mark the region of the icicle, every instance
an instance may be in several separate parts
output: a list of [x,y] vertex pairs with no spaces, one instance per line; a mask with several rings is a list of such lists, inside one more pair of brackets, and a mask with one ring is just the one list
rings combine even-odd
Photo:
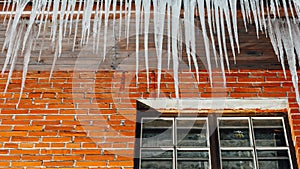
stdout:
[[[73,1],[75,0],[68,0],[68,4],[66,10],[66,18],[65,16],[66,20],[68,20],[71,12],[71,8],[73,4]],[[65,38],[67,31],[67,26],[68,22],[66,21],[64,25],[64,31],[63,35]],[[70,24],[72,24],[71,21]]]
[[17,31],[17,26],[19,23],[20,18],[23,11],[25,7],[29,1],[30,0],[18,0],[17,3],[16,14],[15,14],[13,22],[11,28],[9,36],[5,38],[8,38],[9,45],[8,43],[8,48],[4,65],[3,64],[2,75],[6,69],[7,66],[12,55],[13,51],[15,48],[14,40],[16,29]]
[[[296,57],[294,51],[293,39],[289,38],[290,37],[289,34],[291,32],[287,32],[290,31],[290,27],[288,26],[289,27],[284,29],[283,30],[283,37],[282,35],[283,40],[284,48],[286,52],[288,64],[289,64],[289,67],[292,78],[293,85],[295,89],[296,99],[296,100],[299,106],[300,104],[299,90],[298,83],[298,77],[296,65]],[[288,29],[288,31],[286,30]]]
[[252,3],[248,1],[250,0],[240,0],[244,2],[245,6],[246,13],[247,15],[246,16],[247,20],[251,25],[252,23],[251,11],[252,12],[250,5],[251,7],[250,3]]
[[282,41],[282,37],[280,28],[279,23],[279,21],[275,21],[277,22],[274,22],[274,26],[273,26],[274,28],[278,45],[279,53],[280,62],[282,67],[285,78],[286,78],[285,64],[284,61],[284,51]]
[[256,8],[257,16],[259,24],[260,31],[263,32],[263,27],[262,18],[260,6],[262,6],[260,4],[261,0],[255,0],[255,4]]
[[73,47],[72,51],[76,50],[75,49],[77,35],[78,29],[79,17],[81,16],[79,14],[82,7],[82,1],[84,0],[80,0],[79,3],[78,12],[76,17],[75,30],[74,34]]
[[[263,28],[264,26],[266,37],[268,35],[267,32],[268,27],[267,26],[265,14],[265,7],[264,1],[260,1],[261,12],[262,18]],[[269,9],[269,6],[266,7],[267,8]]]
[[99,28],[98,27],[99,17],[99,13],[102,11],[99,11],[99,6],[100,0],[97,0],[95,13],[93,25],[93,53],[95,53],[96,49],[96,43],[97,33]]
[[[274,0],[270,0],[270,11],[272,14],[272,16],[273,14],[275,19],[276,17],[276,9]],[[267,4],[267,6],[268,6],[268,5]]]
[[184,34],[185,36],[185,44],[186,48],[185,46],[188,62],[189,69],[191,72],[191,61],[190,44],[190,23],[191,25],[189,18],[190,18],[189,14],[190,16],[190,1],[188,0],[183,1],[184,3],[184,24],[185,30],[184,28],[185,32]]
[[105,0],[105,18],[104,33],[104,37],[103,52],[103,60],[105,60],[107,47],[107,33],[108,25],[109,13],[111,4],[111,0]]
[[116,15],[116,10],[117,4],[117,0],[113,0],[113,34],[115,34],[115,29]]
[[36,18],[38,10],[39,9],[41,5],[40,1],[33,1],[33,3],[30,17],[29,22],[27,28],[27,30],[24,36],[23,44],[22,53],[24,52],[28,37],[29,37],[31,30]]
[[72,31],[73,21],[74,13],[76,5],[76,0],[72,0],[71,3],[72,8],[71,11],[69,29],[69,38],[70,38]]
[[241,11],[243,19],[244,25],[246,32],[248,32],[247,24],[246,13],[244,0],[240,0]]
[[102,24],[102,20],[103,6],[103,0],[101,0],[101,3],[99,11],[101,11],[99,13],[100,17],[99,15],[100,21],[99,19],[98,23],[97,38],[96,51],[97,54],[99,50],[100,39],[101,31]]
[[145,0],[141,2],[143,2],[144,12],[144,18],[145,16],[144,23],[145,21],[144,26],[144,43],[145,59],[146,74],[147,78],[147,90],[149,87],[149,64],[148,59],[149,61],[148,56],[148,35],[149,31],[150,15],[150,5],[151,5],[150,1],[147,0],[145,1]]
[[[204,42],[206,54],[207,62],[208,69],[210,81],[211,87],[212,85],[212,73],[211,62],[210,51],[209,44],[209,40],[207,36],[205,20],[205,15],[204,0],[197,0],[198,5],[198,9],[200,18],[200,20]],[[197,73],[197,79],[199,82],[199,76]]]
[[[265,32],[264,32],[267,37],[267,29],[265,15],[265,10],[264,12],[265,8],[264,1],[262,0],[260,2],[261,9],[261,13],[262,21],[261,20],[262,24],[263,27]],[[269,8],[269,6],[265,7],[268,8]]]
[[224,19],[223,10],[221,7],[220,12],[220,19],[221,23],[220,21],[221,31],[222,37],[223,47],[224,55],[227,67],[227,70],[230,71],[229,59],[228,57],[227,48],[226,37],[225,24]]
[[[42,12],[41,17],[39,18],[41,18],[39,22],[40,22],[39,25],[39,27],[38,32],[36,37],[38,38],[40,34],[40,33],[43,23],[45,12],[47,5],[47,0],[43,0],[41,6],[42,4],[42,11],[41,9]],[[47,24],[45,23],[44,23],[45,25]]]
[[[239,40],[238,31],[237,15],[237,0],[230,0],[229,3],[230,1],[230,6],[232,17],[232,18],[234,33],[235,40],[238,52],[239,54],[240,52]],[[234,63],[236,63],[236,59],[234,54]],[[233,50],[234,52],[234,49]]]
[[220,14],[224,15],[222,13],[221,11],[219,14],[219,7],[217,3],[220,3],[215,1],[214,2],[214,7],[216,22],[217,35],[219,47],[220,62],[222,74],[222,76],[224,80],[226,79],[225,74],[224,62],[222,45],[222,37],[221,39],[222,34],[221,33],[220,22],[219,17],[220,19]]
[[[194,65],[195,70],[196,74],[196,78],[198,83],[200,82],[199,79],[199,69],[197,60],[196,51],[196,43],[195,26],[195,21],[194,16],[195,12],[195,8],[197,4],[196,0],[191,0],[190,3],[190,23],[189,21],[190,27],[190,38],[191,54]],[[208,64],[211,65],[210,61]],[[206,38],[207,38],[207,34],[205,33],[206,34]],[[204,8],[204,3],[203,6]],[[209,45],[208,42],[207,44]],[[204,9],[203,10],[204,12]],[[210,59],[210,56],[209,57]]]
[[175,93],[177,100],[179,97],[179,79],[178,77],[179,65],[177,45],[177,39],[179,31],[179,20],[181,5],[181,1],[176,0],[172,0],[172,37],[172,50],[173,68],[174,77],[175,89]]
[[24,88],[25,88],[25,83],[28,70],[29,63],[31,54],[32,46],[34,37],[33,32],[35,31],[31,30],[30,36],[27,45],[24,56],[23,66],[22,79],[20,94],[19,100],[18,103],[19,104],[21,100]]
[[282,1],[285,15],[286,19],[286,22],[288,26],[289,31],[289,35],[293,43],[293,38],[292,34],[291,25],[289,18],[289,15],[287,7],[286,1]]
[[162,47],[163,43],[164,27],[165,12],[166,6],[166,0],[155,0],[153,1],[154,11],[154,22],[155,40],[155,45],[158,62],[158,67],[157,65],[158,71],[158,85],[157,83],[158,91],[158,96],[159,98],[160,91],[160,87],[162,67]]
[[139,37],[140,21],[140,16],[141,0],[135,0],[135,5],[136,15],[136,19],[135,17],[136,21],[136,83],[138,83],[138,79],[139,65]]
[[293,24],[293,34],[294,40],[295,50],[297,54],[298,60],[298,64],[300,67],[300,43],[299,38],[300,40],[300,35],[299,24],[297,23],[298,24]]
[[121,39],[122,29],[122,20],[123,16],[122,18],[123,13],[122,15],[123,11],[123,3],[122,5],[123,1],[124,0],[119,0],[120,5],[120,9],[119,24],[119,39]]
[[268,24],[268,31],[269,37],[275,53],[278,59],[278,61],[280,60],[279,55],[278,47],[277,44],[278,44],[275,38],[274,31],[272,26],[270,12],[269,13],[269,8],[267,8]]
[[288,0],[289,5],[289,9],[290,9],[293,20],[294,23],[296,23],[296,21],[294,11],[293,4],[292,6],[291,0]]
[[56,43],[55,42],[57,29],[57,20],[58,14],[60,3],[59,4],[60,0],[54,0],[53,9],[52,19],[53,27],[52,25],[51,30],[52,44]]
[[60,16],[59,30],[58,47],[58,57],[60,57],[62,49],[63,33],[63,27],[65,12],[64,12],[66,8],[67,4],[67,0],[62,0]]
[[250,4],[253,15],[255,26],[256,28],[257,38],[259,38],[259,22],[257,10],[256,4],[257,6],[256,1],[257,0],[250,0]]
[[167,29],[168,33],[167,31],[168,35],[168,44],[167,49],[168,47],[167,51],[168,49],[168,56],[167,69],[170,69],[170,65],[171,53],[171,0],[168,0],[167,3]]
[[279,18],[281,17],[280,14],[280,4],[279,0],[275,0],[276,10],[277,8],[277,14]]
[[213,50],[214,56],[214,58],[216,66],[218,66],[218,63],[217,54],[215,42],[213,30],[212,21],[211,0],[206,0],[205,4],[206,2],[206,4],[208,23],[209,28],[210,32],[210,36]]
[[[234,62],[236,63],[236,56],[235,52],[233,36],[231,24],[232,24],[231,22],[231,18],[228,3],[228,1],[226,0],[221,1],[224,3],[223,11],[224,11],[226,21],[228,33],[229,34],[229,38],[231,46],[232,53],[234,58]],[[235,12],[232,12],[233,24],[237,24],[236,17],[236,16]],[[237,26],[238,25],[233,25],[234,29],[235,32],[236,30],[237,32]],[[228,55],[227,57],[228,64],[229,66]],[[238,40],[237,41],[237,45],[239,48],[238,41]],[[232,8],[234,8],[232,3],[231,7]],[[235,35],[236,37],[238,33],[236,32]],[[224,38],[226,42],[226,38],[224,36]],[[232,9],[230,10],[235,10],[236,9]],[[223,26],[225,27],[225,23]],[[237,38],[239,37],[234,38],[237,39],[239,39]],[[232,0],[235,1],[237,0]],[[233,3],[235,2],[231,2]]]
[[81,43],[80,43],[81,45],[86,44],[88,44],[88,41],[90,33],[90,26],[92,10],[93,10],[94,0],[85,0],[85,5],[82,21],[82,30]]
[[130,29],[129,31],[130,27],[130,23],[131,13],[132,0],[129,0],[129,3],[127,3],[128,10],[126,7],[127,11],[127,19],[126,17],[127,21],[126,32],[127,43],[127,47],[128,47],[129,41],[129,37]]
[[[12,55],[10,57],[12,58],[11,65],[7,79],[6,88],[5,86],[4,93],[8,92],[7,91],[8,87],[11,80],[12,75],[14,70],[15,64],[18,54],[19,49],[21,42],[22,37],[23,35],[23,31],[25,23],[26,22],[22,22],[19,24],[21,24],[16,35],[14,36],[15,40],[14,39],[12,46],[13,44],[14,48],[12,52]],[[4,73],[3,71],[2,74]]]

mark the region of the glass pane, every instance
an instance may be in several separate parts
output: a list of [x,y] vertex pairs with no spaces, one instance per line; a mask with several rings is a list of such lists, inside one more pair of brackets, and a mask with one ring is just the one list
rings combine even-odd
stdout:
[[290,165],[289,160],[258,160],[259,169],[291,169]]
[[284,132],[283,128],[256,128],[254,129],[255,141],[257,146],[272,147],[282,146],[286,146],[285,135],[284,137]]
[[241,129],[235,128],[237,129],[221,129],[219,130],[220,134],[220,139],[221,147],[249,147],[250,145],[249,129]]
[[152,160],[154,161],[150,160],[152,161],[148,160],[150,161],[146,160],[142,160],[141,165],[141,169],[172,169],[173,165],[173,164],[172,160]]
[[143,119],[143,128],[157,128],[155,127],[162,128],[168,128],[172,127],[173,123],[173,121],[172,120],[162,119]]
[[141,158],[171,158],[172,160],[173,156],[173,151],[171,150],[165,150],[167,151],[163,150],[142,150],[141,154]]
[[179,150],[178,149],[177,154],[178,159],[189,158],[198,158],[198,159],[200,158],[207,159],[208,161],[209,157],[209,152],[204,150]]
[[192,119],[194,120],[177,120],[177,127],[182,128],[202,128],[204,127],[205,129],[206,125],[206,120],[196,120]]
[[261,150],[257,151],[257,152],[259,168],[262,169],[270,169],[268,168],[277,169],[290,169],[290,164],[289,159],[288,150]]
[[282,121],[281,119],[253,119],[253,123],[254,127],[259,126],[276,126],[281,127],[283,126]]
[[257,155],[260,159],[261,156],[261,158],[266,157],[278,157],[287,158],[289,157],[288,152],[287,150],[259,150],[258,152],[257,150]]
[[207,138],[206,129],[182,129],[178,128],[177,131],[177,144],[178,146],[191,147],[207,147]]
[[208,169],[210,168],[209,163],[208,161],[178,161],[177,165],[178,163],[178,165],[177,169]]
[[177,120],[177,145],[183,147],[207,147],[207,133],[206,120]]
[[169,146],[173,146],[173,122],[172,120],[160,119],[143,119],[142,140],[142,147],[152,147]]
[[237,159],[242,158],[247,158],[252,159],[253,157],[253,151],[249,150],[244,151],[240,151],[226,150],[222,150],[221,153],[222,158],[233,158]]
[[222,169],[251,169],[255,168],[253,161],[236,161],[222,160]]
[[249,123],[248,120],[233,120],[221,119],[219,122],[219,126],[222,127],[226,127],[226,126],[230,127],[235,126],[245,127],[247,128],[249,127]]

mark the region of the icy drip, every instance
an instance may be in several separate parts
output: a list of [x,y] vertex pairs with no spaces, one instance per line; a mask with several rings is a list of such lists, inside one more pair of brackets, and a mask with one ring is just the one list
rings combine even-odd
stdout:
[[178,43],[177,39],[179,31],[179,20],[181,4],[181,1],[176,0],[172,0],[172,50],[173,68],[173,72],[175,87],[175,92],[176,98],[179,98],[179,80],[178,75],[179,65],[178,54],[178,50],[177,43]]
[[148,35],[149,31],[150,15],[150,5],[151,5],[150,1],[144,1],[146,0],[142,1],[142,3],[144,10],[144,43],[145,59],[146,74],[147,78],[147,88],[149,88],[149,71],[148,54]]
[[[158,76],[158,82],[157,86],[158,90],[158,95],[157,95],[159,98],[160,91],[160,87],[162,68],[162,48],[163,42],[164,28],[165,16],[166,4],[166,0],[155,0],[153,1],[154,13],[154,20],[155,44],[157,58],[157,62]],[[157,2],[159,1],[160,3]]]
[[[205,13],[204,4],[204,0],[199,0],[197,1],[198,5],[199,13],[202,30],[202,33],[204,41],[205,48],[207,61],[208,71],[209,69],[209,75],[210,79],[211,79],[212,79],[212,73],[211,62],[210,51],[209,40],[207,36],[205,20]],[[211,85],[212,85],[212,81],[213,80],[210,80]],[[197,73],[197,78],[199,78],[199,76]],[[198,79],[197,79],[198,81],[200,80]]]
[[138,79],[139,65],[139,37],[140,21],[140,15],[141,9],[140,11],[141,5],[141,0],[136,0],[135,2],[136,18],[136,31],[135,29],[136,33],[136,83],[138,83]]
[[292,77],[292,81],[295,89],[296,99],[297,102],[299,106],[300,104],[299,92],[298,81],[298,75],[296,65],[296,63],[295,48],[293,41],[294,40],[290,38],[289,34],[291,30],[290,29],[288,22],[282,25],[282,39],[284,46],[285,52],[286,50],[287,59],[289,66],[290,72]]
[[[119,8],[117,8],[117,0],[106,0],[102,1],[86,0],[81,0],[76,4],[77,0],[32,0],[32,5],[30,17],[23,29],[24,37],[17,38],[20,25],[22,25],[20,19],[24,9],[30,0],[8,0],[4,2],[3,11],[7,11],[11,10],[11,13],[5,14],[4,21],[7,27],[3,50],[7,49],[6,57],[2,72],[3,74],[8,65],[14,63],[19,48],[26,56],[24,67],[30,58],[28,50],[33,48],[27,44],[31,44],[33,25],[38,24],[38,33],[35,37],[39,37],[43,28],[43,38],[45,38],[47,26],[51,25],[51,32],[50,37],[54,53],[54,59],[51,72],[53,71],[56,59],[61,55],[63,44],[62,42],[67,34],[67,27],[69,23],[69,39],[71,36],[71,32],[74,32],[73,47],[73,51],[78,41],[80,46],[87,44],[90,37],[90,32],[93,39],[93,49],[97,54],[100,43],[101,35],[104,35],[103,52],[103,58],[105,58],[108,27],[108,21],[111,11],[113,14],[113,28],[115,32],[115,20],[117,12],[120,12],[119,33],[119,38],[121,38],[122,26],[122,13],[125,8],[126,25],[125,28],[127,42],[129,42],[130,21],[133,10],[130,8],[135,4],[136,34],[136,72],[138,73],[139,38],[140,30],[144,31],[145,36],[144,43],[148,85],[149,85],[148,44],[148,38],[151,2],[154,2],[155,18],[154,16],[155,43],[158,60],[158,87],[160,82],[162,54],[162,43],[164,31],[165,14],[168,14],[166,22],[168,23],[168,68],[172,57],[175,83],[176,97],[179,97],[178,80],[178,66],[181,55],[180,51],[182,47],[181,41],[184,33],[184,39],[190,67],[193,62],[196,70],[198,72],[197,58],[195,51],[195,36],[194,10],[198,10],[204,41],[209,72],[211,78],[211,62],[210,46],[213,50],[217,66],[219,59],[224,78],[225,74],[224,62],[226,62],[229,69],[229,61],[226,48],[230,47],[235,59],[235,47],[239,53],[239,45],[237,21],[237,8],[238,0],[207,0],[203,1],[197,0],[188,1],[174,0],[155,0],[147,2],[144,0],[134,0],[120,1]],[[247,24],[254,21],[258,37],[261,31],[269,37],[285,74],[284,59],[284,53],[289,51],[288,62],[291,73],[295,76],[295,69],[293,57],[300,57],[300,45],[297,39],[299,39],[299,24],[296,18],[300,16],[300,4],[299,0],[290,0],[286,1],[272,0],[268,1],[256,0],[239,0],[245,28],[247,29]],[[179,16],[182,9],[182,2],[184,2],[184,30],[180,26],[181,20]],[[280,9],[283,9],[286,18],[283,24],[275,20],[280,16]],[[101,33],[102,23],[102,14],[104,14],[104,31]],[[294,47],[296,53],[292,54],[287,45]],[[82,28],[81,37],[76,37],[80,26]],[[293,77],[293,85],[298,89],[296,85],[297,77]],[[227,33],[229,38],[230,46],[226,44]],[[141,19],[146,19],[142,21],[144,27],[140,26]],[[82,16],[82,25],[78,24]],[[218,43],[219,51],[215,50]],[[211,42],[207,38],[208,32]],[[75,26],[72,24],[75,17]],[[217,35],[215,40],[214,33]],[[292,19],[288,18],[290,14]],[[280,29],[284,28],[284,32]]]

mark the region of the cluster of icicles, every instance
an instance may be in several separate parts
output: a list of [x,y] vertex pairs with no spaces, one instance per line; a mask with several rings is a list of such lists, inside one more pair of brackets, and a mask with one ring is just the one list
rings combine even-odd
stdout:
[[[300,8],[300,0],[271,0],[267,1],[261,0],[238,0],[218,0],[101,0],[5,0],[4,5],[2,10],[6,13],[4,20],[7,24],[6,36],[3,48],[7,51],[2,73],[6,70],[7,66],[11,66],[8,77],[8,86],[18,54],[21,51],[24,57],[23,77],[21,90],[21,94],[24,87],[30,57],[31,48],[34,38],[38,38],[46,28],[47,23],[51,23],[51,32],[50,37],[55,51],[51,73],[52,73],[56,60],[61,55],[63,46],[62,41],[68,34],[75,33],[73,49],[74,48],[79,25],[81,26],[80,45],[85,45],[90,39],[93,43],[94,52],[99,52],[98,48],[100,43],[102,44],[105,59],[108,24],[109,18],[112,14],[114,27],[121,26],[125,22],[125,37],[129,38],[129,30],[130,20],[133,11],[134,15],[136,32],[136,72],[138,75],[139,55],[139,35],[144,33],[144,44],[146,67],[148,73],[148,36],[150,19],[154,19],[155,44],[158,63],[158,83],[161,81],[163,33],[164,29],[167,28],[168,34],[168,63],[172,60],[176,96],[179,97],[178,79],[179,61],[178,44],[177,37],[184,33],[185,37],[186,52],[188,58],[189,66],[193,65],[198,75],[197,55],[195,53],[195,13],[199,16],[201,25],[206,53],[207,67],[211,79],[212,77],[212,64],[217,64],[222,70],[225,85],[225,70],[230,68],[227,51],[226,38],[229,38],[231,48],[234,59],[239,50],[239,43],[237,19],[238,4],[240,8],[246,30],[249,23],[255,23],[258,37],[260,32],[262,32],[269,37],[273,46],[278,59],[282,64],[283,70],[285,70],[284,64],[285,56],[287,57],[289,67],[292,77],[297,97],[297,102],[300,104],[298,86],[298,79],[296,67],[296,56],[300,57],[300,32],[299,28]],[[30,17],[26,22],[21,19],[25,8],[30,1],[31,5]],[[183,31],[179,27],[180,14],[183,8],[184,14],[183,21],[185,22]],[[116,13],[121,13],[120,17],[118,24],[116,21]],[[104,42],[99,42],[101,31],[104,37]],[[285,18],[281,19],[280,13],[283,9]],[[141,28],[141,22],[143,22],[143,28]],[[34,24],[38,24],[38,28],[35,27]],[[210,63],[214,59],[216,63]],[[160,89],[158,84],[158,93]]]

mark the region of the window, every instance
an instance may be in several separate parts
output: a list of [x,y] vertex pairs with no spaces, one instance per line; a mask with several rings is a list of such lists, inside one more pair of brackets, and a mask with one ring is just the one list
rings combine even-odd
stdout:
[[211,168],[236,169],[287,169],[296,168],[292,158],[294,154],[292,146],[288,137],[288,132],[285,117],[259,117],[255,116],[241,117],[223,117],[209,116],[207,117],[160,117],[156,118],[148,117],[141,117],[140,129],[137,134],[140,139],[137,143],[136,148],[138,157],[135,168],[146,169],[207,169]]

